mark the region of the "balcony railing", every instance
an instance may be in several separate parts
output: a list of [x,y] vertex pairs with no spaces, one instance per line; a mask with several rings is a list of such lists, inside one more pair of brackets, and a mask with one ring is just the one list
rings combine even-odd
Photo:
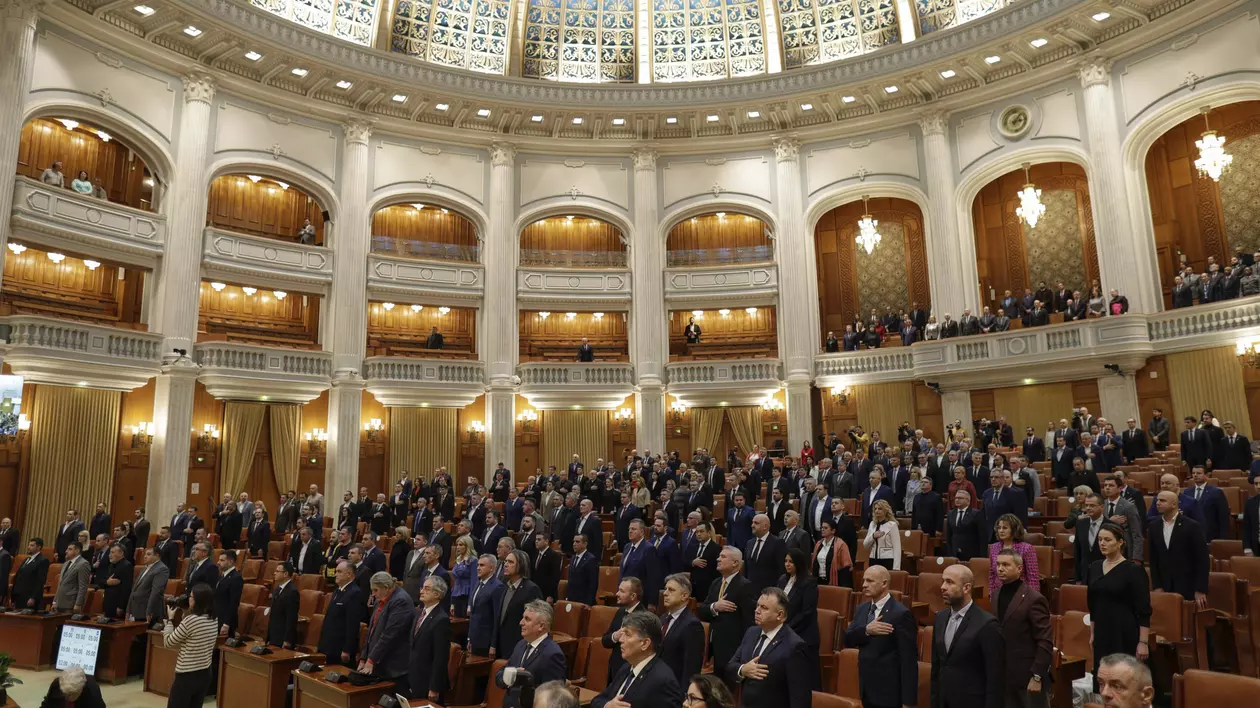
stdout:
[[666,254],[666,267],[681,267],[723,265],[770,262],[774,260],[773,248],[767,244],[762,246],[707,249],[669,250]]
[[369,381],[378,380],[448,384],[484,384],[484,363],[477,361],[456,361],[437,359],[423,359],[382,356],[365,359],[365,376]]
[[118,390],[133,390],[158,373],[162,364],[163,338],[160,334],[119,329],[34,315],[0,316],[0,337],[7,341],[5,359],[16,374],[24,376],[33,381],[66,385],[81,385]]
[[207,342],[196,344],[195,360],[202,368],[200,379],[210,393],[219,398],[305,403],[315,398],[331,384],[332,356],[329,352],[307,351],[229,342]]
[[576,385],[617,386],[632,386],[634,382],[633,365],[626,363],[577,363],[567,364],[529,363],[520,365],[519,372],[522,386],[537,385],[551,386]]
[[777,359],[751,359],[747,360],[732,360],[676,362],[667,365],[668,375],[670,384],[740,383],[756,383],[778,381],[781,377],[781,361]]
[[521,249],[520,254],[520,266],[551,267],[584,267],[623,268],[627,267],[627,251],[589,251],[565,250]]
[[480,258],[480,247],[473,245],[459,245],[407,239],[400,239],[377,235],[372,235],[371,252],[376,253],[411,258],[455,261],[459,262],[478,263]]
[[228,272],[227,276],[242,272],[264,278],[280,279],[274,285],[283,286],[285,282],[295,281],[318,287],[330,285],[333,271],[333,250],[327,247],[308,245],[214,228],[205,228],[203,250],[204,263],[210,269],[206,275],[215,276],[214,269],[219,268]]
[[129,263],[138,262],[146,264],[156,261],[162,252],[166,229],[166,219],[163,215],[103,200],[66,189],[52,187],[20,175],[15,181],[12,220],[14,229],[13,240],[19,240],[27,233],[32,234],[44,246],[73,251],[89,250],[103,256]]

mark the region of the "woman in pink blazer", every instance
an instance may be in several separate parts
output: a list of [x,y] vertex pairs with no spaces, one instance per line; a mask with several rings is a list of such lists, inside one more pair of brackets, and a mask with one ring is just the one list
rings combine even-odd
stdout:
[[990,596],[995,598],[1002,584],[997,574],[997,558],[1000,551],[1006,548],[1011,548],[1021,555],[1024,561],[1020,579],[1030,588],[1039,592],[1040,588],[1039,566],[1036,549],[1031,545],[1023,541],[1025,531],[1018,517],[1013,514],[1001,515],[995,525],[995,534],[998,541],[989,546],[990,569],[988,582]]

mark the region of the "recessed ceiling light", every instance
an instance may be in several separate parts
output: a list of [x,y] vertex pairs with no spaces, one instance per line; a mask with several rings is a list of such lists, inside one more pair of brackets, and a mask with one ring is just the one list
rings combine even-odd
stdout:
[[1048,39],[1042,38],[1038,38],[1030,41],[1030,45],[1034,48],[1039,48],[1043,47],[1048,44]]
[[62,123],[65,128],[70,131],[74,130],[79,126],[79,122],[72,119],[58,119],[58,121]]
[[282,181],[281,181],[276,180],[276,184],[281,187],[282,190],[286,190],[288,189],[290,185],[289,184]]
[[201,35],[203,31],[192,25],[188,25],[190,26],[185,27],[183,31],[188,36],[195,38]]
[[347,80],[341,80],[336,83],[336,87],[343,90],[350,89],[353,85],[353,83]]
[[849,96],[843,96],[841,100],[845,103],[851,103],[856,100],[856,96],[847,95]]
[[397,103],[405,103],[409,97],[404,94],[395,94],[392,96],[392,100]]
[[992,65],[1001,62],[1001,57],[997,55],[992,55],[985,57],[984,61],[988,64]]
[[449,104],[445,103],[439,103],[434,106],[437,111],[447,111],[449,108]]
[[445,208],[441,208],[441,212],[444,214],[449,214],[449,210]]
[[711,114],[706,117],[707,122],[716,122],[719,120],[719,116],[714,114]]
[[666,118],[666,123],[669,124],[676,124],[678,119],[675,117],[671,116]]
[[412,203],[411,206],[417,210],[423,210],[425,206],[424,204],[420,203]]
[[223,282],[211,282],[210,285],[216,292],[220,292],[224,290],[226,286]]
[[476,113],[478,117],[484,118],[489,117],[491,113],[490,109],[486,108],[481,108],[483,109],[478,109]]
[[142,4],[134,6],[134,11],[143,16],[147,17],[153,15],[156,11],[152,7],[145,5]]
[[308,70],[300,67],[296,67],[291,70],[291,74],[298,77],[304,77],[308,74]]
[[253,296],[258,290],[254,287],[248,286],[244,286],[240,289],[248,296]]
[[956,72],[952,69],[948,69],[940,72],[940,76],[945,79],[949,79],[956,76]]
[[897,93],[899,91],[899,87],[895,85],[887,86],[884,89],[886,93],[891,94]]
[[263,55],[255,51],[252,50],[245,53],[245,58],[251,61],[255,62],[260,60]]
[[532,122],[538,123],[543,121],[545,116],[541,115],[533,115],[531,118]]
[[255,175],[247,175],[248,179],[252,182],[254,183],[258,183],[262,178],[261,176]]
[[111,135],[101,130],[97,130],[97,135],[100,140],[104,142],[109,142],[113,139]]
[[627,121],[623,118],[614,118],[611,123],[616,126],[623,126]]
[[1092,15],[1092,19],[1097,22],[1102,22],[1110,18],[1111,14],[1108,12],[1103,11]]
[[583,122],[583,118],[581,117],[574,117],[571,122],[575,125],[581,125]]
[[759,111],[748,111],[746,116],[750,119],[756,119],[760,117]]
[[93,271],[101,265],[99,261],[88,259],[84,259],[83,263],[89,270]]
[[813,109],[812,103],[802,103],[799,108],[803,111],[809,111]]

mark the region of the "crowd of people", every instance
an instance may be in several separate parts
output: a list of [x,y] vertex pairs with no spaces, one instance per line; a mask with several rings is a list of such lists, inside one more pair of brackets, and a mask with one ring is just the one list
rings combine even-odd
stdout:
[[[80,170],[70,182],[69,188],[77,193],[103,200],[108,200],[108,193],[100,177],[91,178],[87,170]],[[66,188],[66,178],[63,172],[63,163],[59,160],[54,160],[50,166],[42,171],[40,181],[46,185],[61,188]]]
[[1260,294],[1260,272],[1257,268],[1260,257],[1260,252],[1252,254],[1240,253],[1230,258],[1230,263],[1222,269],[1214,256],[1208,256],[1206,268],[1200,274],[1187,264],[1175,276],[1172,291],[1172,308],[1179,308]]

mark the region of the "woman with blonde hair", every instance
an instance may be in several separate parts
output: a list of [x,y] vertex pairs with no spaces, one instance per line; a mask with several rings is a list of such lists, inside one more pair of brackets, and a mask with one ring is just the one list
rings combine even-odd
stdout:
[[395,534],[388,559],[388,568],[391,575],[397,580],[403,580],[407,556],[411,550],[411,531],[404,525],[400,525],[395,528]]
[[468,602],[476,580],[476,566],[478,558],[472,536],[465,535],[459,537],[455,542],[451,573],[453,580],[453,587],[451,591],[451,606],[453,616],[464,618],[468,617],[467,608]]
[[901,570],[902,553],[898,526],[890,504],[881,498],[872,505],[872,519],[863,543],[870,551],[869,559],[871,565],[880,565],[890,570]]

